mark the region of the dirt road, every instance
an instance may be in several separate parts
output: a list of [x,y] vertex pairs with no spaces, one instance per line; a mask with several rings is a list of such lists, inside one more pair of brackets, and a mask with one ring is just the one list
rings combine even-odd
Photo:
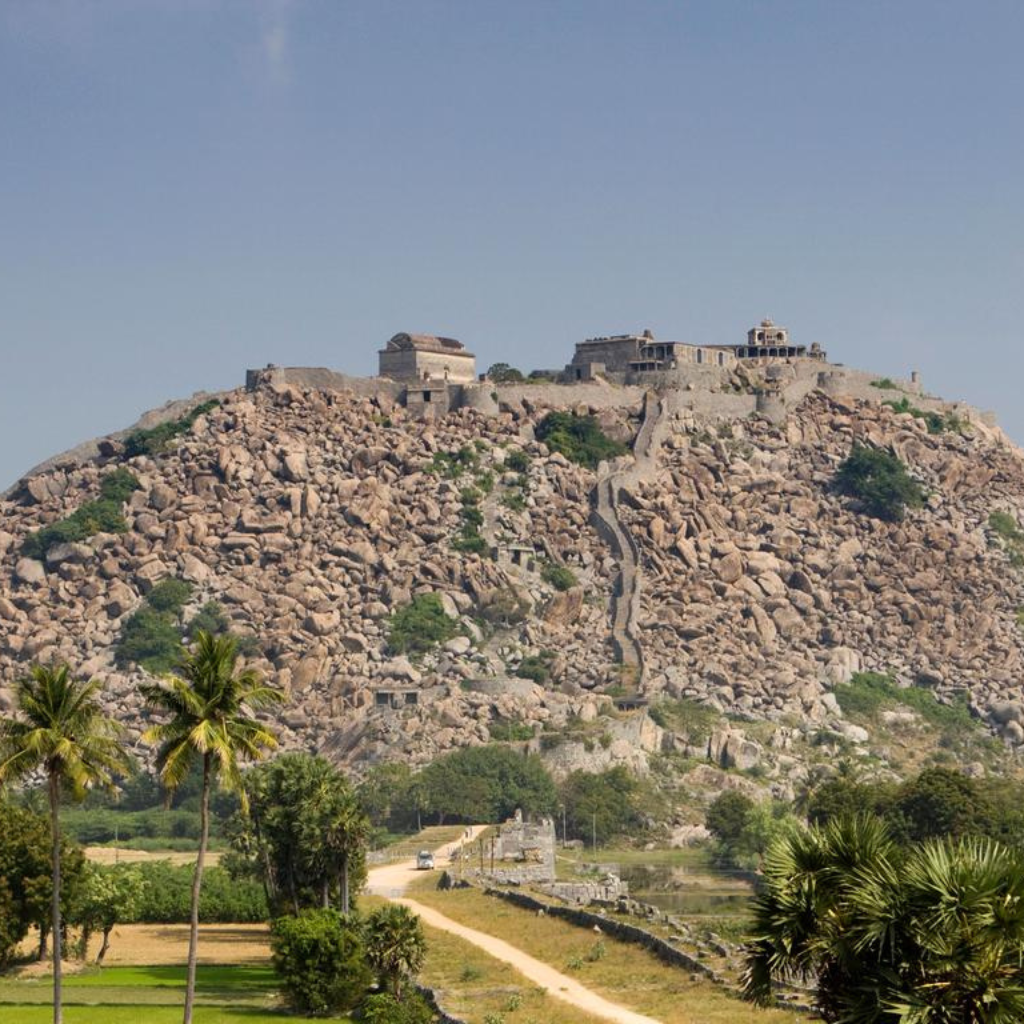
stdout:
[[[562,1000],[579,1009],[617,1024],[660,1024],[655,1019],[635,1012],[605,999],[575,980],[502,940],[455,922],[434,909],[404,897],[405,888],[417,875],[414,857],[393,864],[370,869],[366,890],[405,905],[421,916],[425,924],[443,930],[467,940],[490,955],[511,965],[533,983],[545,989],[554,997]],[[434,852],[438,864],[448,862],[449,844]],[[469,842],[483,829],[479,825],[470,831]]]

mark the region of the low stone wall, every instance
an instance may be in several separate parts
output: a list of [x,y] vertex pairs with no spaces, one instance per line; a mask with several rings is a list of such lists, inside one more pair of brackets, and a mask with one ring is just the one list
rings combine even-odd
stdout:
[[453,1016],[446,1011],[440,1004],[435,990],[424,986],[416,985],[417,990],[427,1003],[433,1012],[438,1015],[438,1024],[465,1024],[465,1020]]
[[396,400],[405,389],[405,384],[378,377],[355,377],[321,367],[283,367],[273,366],[255,370],[246,370],[246,389],[251,391],[265,384],[275,387],[297,386],[321,390],[348,391],[364,397],[375,397],[382,393]]
[[663,962],[693,972],[719,984],[726,984],[717,973],[694,957],[677,948],[665,940],[637,926],[598,915],[581,909],[548,904],[526,894],[489,887],[484,887],[486,893],[532,911],[542,911],[547,915],[566,920],[579,927],[590,929],[598,928],[604,933],[618,940],[638,945],[648,950]]

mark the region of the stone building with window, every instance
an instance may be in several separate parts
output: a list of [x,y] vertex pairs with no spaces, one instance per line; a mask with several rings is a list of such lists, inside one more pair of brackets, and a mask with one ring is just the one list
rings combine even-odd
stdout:
[[379,376],[409,384],[416,382],[436,382],[456,384],[474,383],[476,379],[475,357],[457,340],[445,337],[404,333],[395,334],[379,353]]
[[656,340],[650,330],[640,333],[591,338],[577,344],[572,361],[566,368],[562,378],[569,382],[593,380],[598,377],[631,378],[641,374],[675,370],[690,365],[724,367],[732,366],[736,360],[733,347],[699,345],[670,341],[664,342]]
[[802,345],[793,345],[790,340],[788,329],[773,323],[770,318],[765,318],[759,324],[748,331],[746,344],[734,347],[736,358],[743,360],[765,360],[806,358],[824,361],[827,355],[816,342],[809,347]]

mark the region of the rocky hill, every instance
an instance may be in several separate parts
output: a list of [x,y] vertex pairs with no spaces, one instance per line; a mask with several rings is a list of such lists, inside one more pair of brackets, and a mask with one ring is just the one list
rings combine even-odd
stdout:
[[[57,459],[0,501],[0,707],[10,700],[9,685],[30,662],[58,659],[105,680],[114,712],[137,738],[143,726],[135,687],[143,672],[116,653],[126,623],[162,579],[190,582],[183,619],[215,600],[236,631],[252,637],[248,657],[290,695],[278,723],[286,746],[321,749],[350,764],[395,757],[422,764],[451,747],[497,739],[534,744],[557,770],[619,762],[676,773],[699,785],[710,765],[747,769],[785,791],[818,760],[853,748],[896,763],[915,730],[981,769],[1024,740],[1021,692],[1024,539],[1014,531],[1024,516],[1024,456],[996,430],[979,423],[930,433],[926,419],[880,404],[886,393],[849,395],[804,387],[783,418],[713,413],[685,393],[619,389],[595,403],[593,388],[522,388],[503,394],[497,416],[464,409],[432,423],[413,418],[387,390],[346,391],[277,382],[224,394],[158,455],[131,455],[119,439],[101,443],[97,457]],[[856,440],[893,450],[926,489],[926,503],[897,523],[872,518],[833,488],[834,473]],[[958,748],[964,738],[928,733],[929,716],[890,701],[883,716],[856,725],[835,695],[854,672],[891,673],[894,687],[925,688],[940,709],[966,709],[979,734],[971,750]],[[553,406],[595,413],[608,435],[635,446],[634,454],[592,471],[537,442],[537,425]],[[125,529],[35,549],[25,539],[98,498],[104,478],[126,467],[140,483],[123,508]],[[436,594],[452,626],[439,646],[415,657],[397,654],[388,637],[394,615],[424,594]]]

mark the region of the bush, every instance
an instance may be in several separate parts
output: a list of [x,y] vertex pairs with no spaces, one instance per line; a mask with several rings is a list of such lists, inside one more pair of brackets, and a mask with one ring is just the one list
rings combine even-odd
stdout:
[[271,924],[271,940],[274,967],[291,1006],[315,1016],[324,1016],[353,1008],[362,1002],[371,980],[371,973],[365,961],[365,950],[360,931],[354,921],[332,910],[307,910],[294,917],[277,918]]
[[504,466],[512,472],[521,473],[527,473],[530,467],[531,459],[527,452],[521,449],[512,449],[506,455]]
[[124,533],[127,529],[127,523],[122,513],[122,505],[131,493],[140,486],[135,477],[127,470],[119,469],[104,477],[100,484],[100,498],[85,503],[69,516],[28,535],[22,545],[22,553],[31,558],[42,559],[50,547],[58,544],[83,541],[97,533]]
[[1024,542],[1024,536],[1017,521],[1011,514],[1001,511],[996,511],[991,514],[988,521],[989,526],[995,535],[1005,542],[1010,543],[1019,543]]
[[896,401],[892,400],[882,403],[898,413],[911,415],[916,418],[924,420],[927,429],[930,434],[936,435],[946,431],[961,432],[964,427],[963,422],[953,413],[944,414],[932,411],[926,411],[912,405],[908,398],[905,396]]
[[259,643],[254,636],[231,634],[229,621],[220,605],[215,601],[206,602],[184,626],[181,621],[184,609],[193,592],[192,584],[181,579],[167,578],[155,585],[145,599],[143,605],[124,622],[115,653],[115,662],[120,668],[135,664],[154,674],[171,672],[179,665],[184,654],[183,639],[193,642],[200,630],[216,635],[225,634],[233,637],[240,655],[251,656],[259,652]]
[[527,679],[539,684],[544,684],[549,679],[550,673],[549,663],[551,658],[550,653],[546,652],[539,655],[531,655],[523,658],[516,670],[515,675],[520,678]]
[[513,587],[504,587],[489,593],[479,606],[479,614],[487,623],[495,627],[508,628],[522,623],[531,609],[527,599]]
[[886,377],[871,382],[871,386],[878,389],[889,390],[899,390],[898,385],[888,377]]
[[836,685],[834,694],[844,714],[861,716],[870,719],[876,718],[879,711],[901,704],[913,710],[926,722],[935,728],[962,732],[974,728],[976,723],[970,712],[966,696],[958,695],[949,703],[940,703],[934,692],[928,688],[916,686],[905,688],[898,687],[891,676],[877,673],[855,673],[848,684]]
[[154,674],[170,672],[180,663],[183,654],[181,634],[178,626],[172,616],[144,605],[131,615],[124,623],[115,654],[115,663],[122,668],[135,664]]
[[595,470],[600,462],[627,453],[625,446],[605,435],[595,417],[555,411],[548,414],[538,425],[536,431],[537,440],[544,442],[550,450],[561,453],[569,460]]
[[464,472],[476,470],[479,465],[479,454],[472,446],[464,445],[455,452],[437,451],[433,455],[431,463],[426,470],[449,479],[457,479]]
[[[185,923],[189,922],[193,866],[188,864],[174,865],[167,861],[155,860],[141,863],[138,868],[146,885],[134,919],[139,922],[164,924]],[[250,879],[233,879],[225,869],[215,866],[205,869],[200,899],[200,917],[204,922],[223,923],[261,923],[266,921],[268,914],[265,892],[260,884]]]
[[202,605],[189,621],[187,625],[186,634],[189,640],[193,640],[200,630],[215,635],[229,632],[230,623],[221,605],[215,601],[208,601]]
[[686,736],[691,743],[697,744],[707,741],[722,715],[713,708],[688,698],[681,698],[677,700],[665,700],[653,705],[649,708],[649,714],[653,721],[661,727]]
[[188,413],[176,419],[159,424],[155,427],[135,430],[125,438],[125,455],[129,458],[142,455],[153,456],[167,451],[175,438],[188,432],[198,418],[220,405],[219,399],[211,399],[195,407]]
[[151,608],[158,612],[179,615],[191,596],[193,588],[191,583],[177,578],[168,578],[157,583],[146,597],[146,601]]
[[141,485],[135,476],[128,470],[124,468],[119,468],[104,476],[100,483],[100,494],[102,499],[122,503],[126,502],[134,491],[139,490]]
[[411,603],[395,611],[389,620],[388,633],[388,645],[390,652],[398,654],[421,654],[459,634],[459,624],[445,613],[440,597],[436,594],[424,594],[415,596]]
[[514,491],[507,491],[500,499],[503,506],[514,512],[520,512],[525,510],[527,503],[525,494],[519,489]]
[[897,522],[902,520],[907,508],[917,508],[923,505],[925,496],[921,486],[911,478],[902,462],[890,451],[867,447],[856,441],[850,455],[838,469],[835,480],[839,492],[859,500],[868,514],[883,520]]
[[357,1019],[368,1024],[431,1024],[435,1019],[435,1015],[426,1001],[418,992],[407,992],[400,1001],[391,993],[382,992],[367,997],[357,1015]]
[[574,573],[567,567],[548,562],[543,566],[541,575],[543,580],[560,592],[567,591],[578,584],[578,580]]

